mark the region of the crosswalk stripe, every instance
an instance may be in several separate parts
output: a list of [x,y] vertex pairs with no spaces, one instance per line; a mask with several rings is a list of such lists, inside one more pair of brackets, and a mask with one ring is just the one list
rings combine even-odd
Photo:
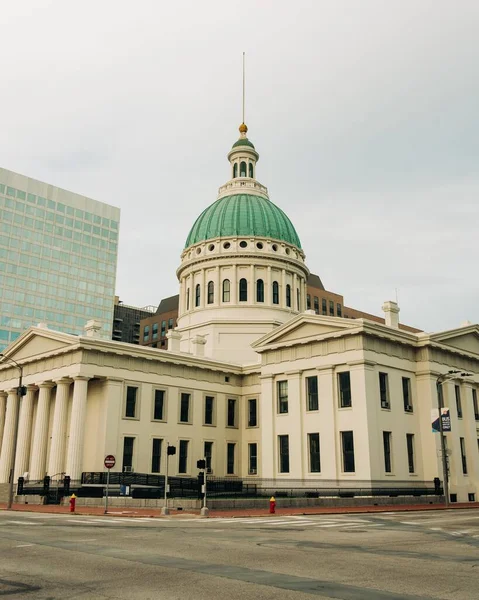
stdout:
[[350,522],[344,523],[346,522],[340,522],[342,523],[322,524],[316,526],[318,527],[325,528],[340,527],[358,525],[362,525],[365,523],[361,522]]
[[36,522],[22,521],[18,521],[10,520],[6,522],[11,524],[26,525],[40,525],[43,523]]

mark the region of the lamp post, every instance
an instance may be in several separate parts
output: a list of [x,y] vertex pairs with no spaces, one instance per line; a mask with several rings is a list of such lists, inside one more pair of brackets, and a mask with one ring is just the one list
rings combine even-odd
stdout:
[[13,442],[13,452],[9,480],[9,489],[7,505],[7,510],[11,510],[13,503],[14,477],[16,456],[16,450],[18,435],[20,404],[20,398],[25,395],[26,391],[22,384],[23,380],[23,367],[15,360],[0,353],[0,362],[7,361],[12,362],[15,367],[19,369],[19,380],[17,390],[18,401],[19,400],[17,409],[15,413],[14,435]]
[[447,509],[449,506],[449,486],[448,465],[446,451],[446,444],[444,435],[441,410],[444,406],[442,388],[443,383],[452,379],[460,378],[472,375],[471,374],[457,370],[449,370],[447,373],[439,375],[436,380],[437,399],[439,418],[439,427],[443,475],[444,486],[445,504]]

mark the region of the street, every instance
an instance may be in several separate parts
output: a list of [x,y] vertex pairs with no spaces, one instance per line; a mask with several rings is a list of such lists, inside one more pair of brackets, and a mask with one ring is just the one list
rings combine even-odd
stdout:
[[57,600],[61,598],[104,599],[206,600],[217,599],[306,600],[311,597],[349,600],[478,599],[479,591],[479,510],[460,510],[286,517],[273,515],[257,518],[200,519],[190,515],[166,518],[128,518],[116,516],[88,516],[0,511],[0,597]]

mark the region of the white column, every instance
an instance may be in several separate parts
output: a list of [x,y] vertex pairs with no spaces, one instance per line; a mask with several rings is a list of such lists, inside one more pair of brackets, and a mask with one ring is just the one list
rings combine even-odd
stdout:
[[14,448],[14,438],[17,415],[18,410],[19,398],[17,394],[17,388],[8,390],[8,395],[5,420],[4,431],[0,456],[0,483],[8,483],[12,464]]
[[202,308],[206,307],[207,303],[207,299],[206,278],[206,272],[204,268],[201,271],[201,287],[200,304],[200,308]]
[[80,376],[74,377],[74,386],[72,407],[70,423],[70,430],[66,471],[66,475],[70,476],[72,480],[77,480],[81,479],[84,441],[85,418],[87,401],[88,377]]
[[72,381],[68,378],[63,378],[56,381],[57,386],[54,411],[52,431],[52,437],[48,468],[48,475],[53,476],[62,473],[65,465],[65,456],[66,434],[68,405],[70,386]]
[[34,399],[38,388],[32,384],[27,387],[27,393],[23,398],[21,402],[20,408],[19,425],[17,442],[15,468],[15,480],[29,470],[29,460],[31,440],[31,435],[33,420],[33,411]]
[[215,306],[219,306],[221,302],[220,303],[221,297],[221,290],[220,275],[220,271],[219,266],[215,266],[215,274],[214,283],[215,287],[214,292],[214,304]]
[[272,304],[272,275],[271,266],[267,266],[267,275],[265,285],[265,303],[269,306],[273,305]]
[[233,264],[232,273],[232,274],[230,286],[230,294],[231,304],[237,304],[238,300],[238,291],[237,270],[237,266]]
[[286,306],[286,273],[285,269],[282,269],[281,273],[281,277],[280,296],[280,306],[283,308],[287,307]]
[[6,406],[7,398],[7,392],[5,391],[0,391],[0,448],[1,448],[3,436],[5,421]]
[[293,310],[298,311],[300,311],[300,301],[298,304],[298,300],[297,287],[298,286],[297,277],[296,273],[293,274],[292,297],[292,306]]
[[250,287],[248,295],[248,304],[255,304],[256,302],[256,291],[255,270],[255,266],[252,264],[250,268],[251,270],[250,279],[251,283],[249,287]]
[[257,472],[264,478],[271,478],[275,477],[277,460],[276,457],[276,416],[274,386],[274,380],[272,375],[260,375],[261,387],[261,397],[259,407],[259,412],[261,439],[260,453],[261,461]]
[[39,395],[33,436],[31,462],[30,466],[29,479],[35,481],[43,479],[46,473],[46,462],[48,435],[50,400],[51,390],[54,384],[50,382],[39,383]]

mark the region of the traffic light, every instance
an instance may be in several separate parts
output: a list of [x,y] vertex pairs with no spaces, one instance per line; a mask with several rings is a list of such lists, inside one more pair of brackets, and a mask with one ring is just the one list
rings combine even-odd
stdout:
[[197,468],[200,469],[205,469],[206,467],[206,461],[205,459],[201,459],[197,461]]
[[175,455],[176,453],[176,447],[174,446],[168,446],[167,449],[167,455]]

